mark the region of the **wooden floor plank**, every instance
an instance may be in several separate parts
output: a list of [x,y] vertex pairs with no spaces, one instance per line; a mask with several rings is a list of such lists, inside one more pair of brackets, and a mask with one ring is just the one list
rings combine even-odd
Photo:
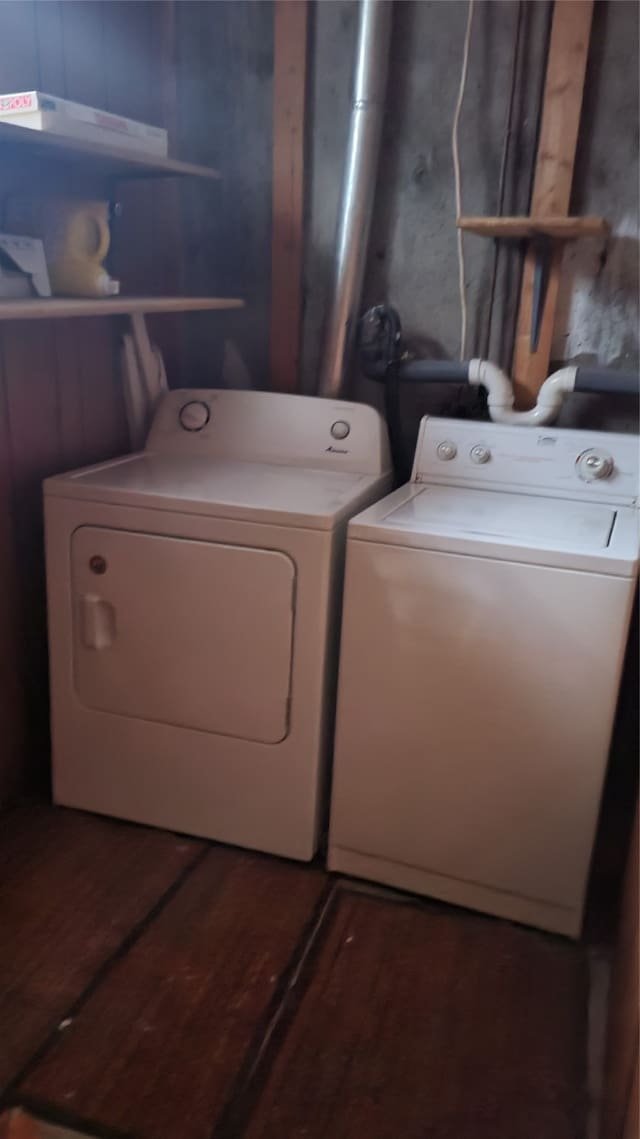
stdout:
[[346,891],[338,902],[312,978],[242,1137],[247,1139],[451,1139],[582,1139],[586,992],[587,981],[583,952],[579,947],[504,923],[441,908],[401,905]]
[[202,850],[202,844],[163,832],[102,819],[73,811],[40,806],[18,807],[0,819],[0,1090],[18,1075],[24,1064],[66,1014],[98,970]]
[[251,1046],[259,1042],[282,977],[325,892],[327,879],[321,871],[221,847],[212,849],[146,931],[110,973],[18,1091],[27,1104],[67,1109],[90,1130],[94,1123],[145,1139],[209,1139],[214,1121],[224,1107]]

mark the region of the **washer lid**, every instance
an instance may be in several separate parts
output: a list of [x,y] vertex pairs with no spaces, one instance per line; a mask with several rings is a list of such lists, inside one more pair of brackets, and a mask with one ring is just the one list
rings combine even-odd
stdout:
[[49,479],[45,483],[45,494],[100,502],[248,520],[288,525],[328,530],[367,496],[367,489],[378,484],[380,477],[362,474],[182,455],[138,453],[109,463]]
[[390,512],[384,519],[385,526],[430,530],[434,528],[471,536],[484,536],[515,540],[528,544],[551,543],[555,546],[597,551],[608,547],[617,512],[605,505],[479,490],[475,491],[446,486],[430,486],[423,489],[405,504]]
[[637,511],[633,508],[571,499],[452,486],[407,484],[355,516],[348,526],[348,540],[358,540],[487,558],[628,576],[637,573],[640,543]]

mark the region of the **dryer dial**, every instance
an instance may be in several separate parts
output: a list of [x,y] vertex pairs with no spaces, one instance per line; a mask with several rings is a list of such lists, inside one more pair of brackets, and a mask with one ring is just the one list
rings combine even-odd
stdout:
[[187,431],[192,432],[197,432],[203,429],[209,421],[210,417],[210,413],[208,405],[202,401],[189,401],[180,408],[179,415],[179,421],[182,428]]
[[351,428],[349,423],[345,420],[337,420],[331,425],[330,432],[333,438],[337,440],[344,440],[350,433]]

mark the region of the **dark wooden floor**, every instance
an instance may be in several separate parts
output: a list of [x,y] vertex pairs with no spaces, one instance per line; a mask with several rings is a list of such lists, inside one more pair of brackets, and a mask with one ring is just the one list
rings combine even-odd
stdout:
[[329,877],[321,870],[60,809],[28,806],[0,818],[0,1106],[22,1105],[44,1119],[110,1139],[575,1139],[584,1139],[587,980],[584,950],[556,938],[428,902],[392,900]]

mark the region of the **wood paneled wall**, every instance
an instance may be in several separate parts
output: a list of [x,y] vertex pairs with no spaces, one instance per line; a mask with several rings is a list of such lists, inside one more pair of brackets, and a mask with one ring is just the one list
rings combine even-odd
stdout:
[[[238,368],[224,371],[225,343],[232,342],[242,363],[240,381],[267,387],[271,260],[271,91],[273,60],[272,3],[236,0],[232,3],[159,0],[0,0],[0,93],[36,88],[167,127],[171,153],[221,168],[223,181],[205,184],[191,179],[106,184],[70,168],[43,162],[10,164],[0,150],[0,229],[17,229],[11,222],[14,202],[34,191],[118,199],[124,207],[113,233],[110,267],[128,293],[208,292],[246,297],[244,312],[150,318],[150,332],[164,352],[170,385],[215,386],[238,378]],[[47,668],[41,482],[49,474],[107,458],[128,449],[118,364],[122,320],[110,319],[0,324],[0,804],[23,778],[48,771]]]
[[[47,764],[47,678],[41,483],[46,475],[123,452],[128,447],[117,361],[120,324],[114,319],[0,323],[0,716],[1,720],[0,801],[7,798],[25,773],[24,756],[44,772]],[[0,4],[0,92],[36,88],[172,128],[175,120],[173,5],[163,2],[104,3],[91,0],[12,0]],[[122,279],[123,291],[177,292],[180,286],[179,246],[176,235],[176,188],[166,183],[140,182],[116,187],[124,209],[114,241],[114,271]],[[43,192],[110,198],[116,189],[45,164],[13,165],[0,153],[0,228],[10,228],[12,204],[21,195]],[[174,317],[153,327],[171,361],[176,354]]]

